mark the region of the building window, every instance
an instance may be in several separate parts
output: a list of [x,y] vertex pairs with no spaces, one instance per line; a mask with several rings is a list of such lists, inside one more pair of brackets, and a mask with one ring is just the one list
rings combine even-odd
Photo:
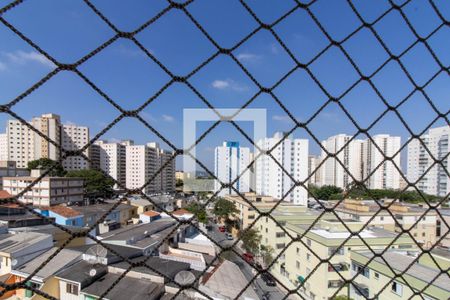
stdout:
[[374,275],[375,279],[377,279],[378,281],[379,277],[379,273],[375,272]]
[[277,232],[276,235],[277,238],[280,238],[285,237],[285,232]]
[[69,283],[67,283],[66,286],[66,293],[76,295],[78,295],[78,285]]
[[403,288],[402,284],[399,283],[395,281],[393,281],[391,285],[391,291],[400,296],[402,296],[402,292]]
[[296,261],[296,268],[299,269],[300,269],[300,262],[298,261]]
[[307,244],[310,248],[311,244],[311,240],[309,239],[307,239]]
[[310,261],[311,256],[308,252],[306,256],[307,261]]
[[276,249],[284,249],[285,247],[285,243],[278,243],[280,244],[276,244]]

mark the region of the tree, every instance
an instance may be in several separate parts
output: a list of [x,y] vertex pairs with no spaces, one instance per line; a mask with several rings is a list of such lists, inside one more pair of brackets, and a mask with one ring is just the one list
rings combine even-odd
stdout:
[[213,211],[214,215],[222,219],[228,220],[231,217],[233,217],[239,212],[234,203],[223,198],[217,198],[216,202],[215,203]]
[[101,197],[110,197],[113,193],[114,180],[104,174],[100,171],[92,169],[86,169],[84,170],[79,170],[69,171],[66,176],[69,177],[79,177],[84,179],[85,192],[88,196]]
[[330,200],[332,195],[340,194],[344,191],[340,188],[332,185],[325,185],[320,187],[314,186],[310,186],[309,190],[310,190],[311,195],[315,198],[319,200]]
[[176,180],[176,185],[175,183],[176,187],[179,187],[183,186],[183,180],[179,178],[177,179]]
[[272,263],[274,259],[274,255],[275,251],[270,245],[264,246],[266,245],[262,245],[260,246],[261,256],[262,258],[264,263],[266,266]]
[[28,162],[28,170],[31,170],[36,169],[45,171],[51,169],[53,166],[53,169],[47,174],[48,176],[59,177],[63,177],[66,173],[66,172],[63,167],[59,162],[52,160],[48,158],[42,158]]
[[240,232],[239,237],[243,244],[243,246],[245,250],[254,254],[258,254],[260,249],[259,248],[262,237],[257,230],[251,228],[247,230],[245,230]]
[[200,223],[206,224],[208,221],[207,215],[205,210],[198,202],[194,202],[189,205],[185,208],[189,211],[192,212]]

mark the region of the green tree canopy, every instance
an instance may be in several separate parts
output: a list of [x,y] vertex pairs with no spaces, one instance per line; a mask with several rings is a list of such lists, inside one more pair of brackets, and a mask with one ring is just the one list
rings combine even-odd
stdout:
[[311,196],[312,196],[317,199],[322,200],[330,200],[332,195],[340,194],[344,191],[340,188],[332,185],[325,185],[320,187],[314,186],[310,186],[309,191],[310,189]]
[[239,237],[243,243],[243,247],[245,250],[254,254],[258,254],[260,249],[259,247],[262,238],[258,231],[252,228],[249,228],[251,229],[241,231],[239,235]]
[[31,170],[36,169],[45,171],[51,169],[53,166],[53,168],[48,174],[48,176],[61,177],[65,175],[66,173],[63,167],[59,162],[52,160],[48,158],[42,158],[28,162],[28,169]]
[[238,214],[238,211],[234,203],[223,198],[217,198],[215,203],[213,212],[217,217],[225,219],[229,219],[230,217],[234,217],[237,212]]
[[100,171],[92,169],[87,169],[83,170],[79,170],[69,171],[66,176],[69,177],[79,177],[84,179],[85,183],[85,191],[88,196],[95,196],[108,197],[112,195],[113,193],[114,180],[104,174]]
[[187,210],[193,213],[200,223],[206,224],[207,222],[207,215],[205,210],[201,204],[197,202],[193,202],[186,207]]

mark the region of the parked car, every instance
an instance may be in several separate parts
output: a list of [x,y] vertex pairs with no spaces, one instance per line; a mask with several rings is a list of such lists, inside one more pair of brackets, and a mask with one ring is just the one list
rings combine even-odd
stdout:
[[232,234],[227,232],[225,235],[226,235],[226,239],[229,240],[233,240],[233,238]]
[[226,230],[225,226],[219,226],[218,228],[220,232],[225,232]]
[[265,272],[261,274],[261,279],[265,282],[267,286],[276,286],[276,284],[275,280],[271,274],[267,272]]
[[252,253],[247,252],[243,254],[243,259],[250,264],[253,264],[254,262],[254,257]]

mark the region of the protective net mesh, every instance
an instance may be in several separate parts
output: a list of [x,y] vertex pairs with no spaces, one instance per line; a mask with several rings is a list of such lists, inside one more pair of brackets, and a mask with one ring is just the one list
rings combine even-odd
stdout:
[[[146,183],[141,189],[128,189],[120,182],[113,179],[119,188],[124,190],[126,196],[138,194],[175,220],[178,224],[158,245],[165,243],[178,229],[187,224],[196,228],[221,250],[206,266],[211,266],[221,259],[222,254],[231,252],[245,261],[240,251],[236,250],[239,238],[229,246],[224,246],[213,238],[199,226],[195,219],[181,220],[144,193],[142,189],[152,183],[169,164],[179,156],[186,155],[192,159],[212,177],[219,180],[207,166],[190,153],[220,122],[226,122],[239,131],[246,140],[261,152],[257,155],[265,155],[271,158],[295,184],[269,211],[261,211],[234,186],[240,176],[231,183],[222,183],[222,189],[231,189],[258,214],[254,221],[244,229],[244,233],[256,227],[256,223],[265,219],[275,223],[288,241],[280,246],[272,262],[266,266],[267,271],[283,258],[288,248],[300,245],[308,249],[311,256],[317,259],[318,263],[295,288],[291,289],[276,278],[278,286],[283,291],[285,299],[295,296],[305,299],[311,298],[302,291],[318,268],[325,265],[336,272],[339,283],[334,289],[330,299],[340,294],[350,286],[359,291],[362,297],[368,297],[360,286],[353,283],[359,272],[352,276],[345,276],[336,264],[331,263],[334,256],[338,255],[339,247],[357,237],[373,255],[365,266],[375,259],[381,259],[394,275],[371,299],[376,299],[384,290],[389,289],[394,280],[402,280],[406,288],[412,291],[412,297],[424,298],[422,293],[441,276],[448,276],[449,270],[439,266],[440,273],[420,289],[411,286],[404,275],[424,255],[429,253],[446,237],[447,231],[432,245],[424,247],[410,231],[431,212],[441,217],[437,207],[448,200],[448,195],[441,198],[440,202],[430,202],[418,188],[419,181],[433,168],[439,166],[449,178],[447,163],[449,152],[438,158],[434,157],[421,137],[438,120],[450,125],[448,117],[448,102],[444,111],[435,104],[427,88],[438,76],[449,76],[449,67],[430,45],[429,39],[442,29],[450,26],[449,20],[434,1],[425,1],[439,20],[439,24],[425,35],[421,35],[404,10],[413,1],[404,1],[400,4],[390,0],[385,3],[382,13],[368,23],[355,1],[342,1],[342,5],[347,5],[358,20],[358,25],[342,38],[337,39],[329,33],[312,8],[318,1],[305,2],[294,0],[290,8],[270,23],[264,23],[249,3],[243,0],[239,1],[240,8],[256,22],[257,26],[247,35],[230,47],[223,47],[190,11],[190,7],[194,1],[169,1],[161,11],[132,31],[122,32],[98,7],[88,0],[83,1],[94,14],[114,32],[113,36],[77,61],[71,64],[61,63],[7,20],[8,13],[20,9],[24,1],[17,0],[0,9],[0,19],[2,26],[8,29],[55,65],[54,69],[15,98],[0,107],[2,112],[16,119],[61,151],[60,163],[68,158],[78,156],[91,163],[91,158],[85,155],[87,149],[103,135],[123,119],[132,117],[172,148],[173,154]],[[401,175],[406,184],[399,196],[408,189],[417,191],[422,198],[426,209],[410,228],[403,228],[390,207],[395,201],[386,205],[376,201],[378,209],[360,230],[352,230],[335,210],[343,200],[327,206],[316,198],[317,204],[322,208],[315,219],[302,234],[295,235],[273,216],[274,212],[296,187],[302,187],[309,191],[308,183],[327,159],[334,159],[356,186],[371,195],[371,190],[367,188],[367,182],[378,169],[382,168],[385,162],[390,162]],[[119,116],[79,150],[67,150],[34,127],[14,111],[15,106],[50,80],[57,74],[64,71],[74,74],[120,112]],[[224,56],[230,58],[258,89],[256,93],[242,105],[241,109],[247,108],[259,96],[264,94],[274,100],[294,125],[272,149],[266,151],[259,148],[255,141],[231,118],[222,115],[203,92],[191,84],[191,78],[215,60]],[[134,110],[125,109],[103,91],[86,75],[80,70],[81,66],[120,39],[125,39],[137,46],[145,57],[157,64],[169,79],[160,89]],[[177,148],[169,136],[163,135],[142,116],[142,111],[175,83],[183,85],[197,96],[207,107],[212,109],[221,119],[204,132],[190,148],[184,149]],[[157,55],[146,48],[136,36],[141,32],[150,28],[162,17],[174,10],[182,12],[214,49],[214,53],[185,74],[178,74],[158,59]],[[330,105],[337,105],[357,130],[345,145],[349,145],[358,136],[367,137],[383,156],[382,161],[361,180],[348,170],[346,162],[341,161],[339,154],[346,146],[331,154],[311,130],[309,125]],[[23,281],[10,284],[0,283],[0,297],[9,291],[26,288],[43,297],[50,299],[54,297],[26,283],[45,266],[52,263],[52,259],[74,239],[85,236],[96,242],[128,263],[128,267],[100,297],[108,298],[108,294],[133,268],[144,267],[164,277],[170,283],[179,288],[173,298],[186,298],[184,291],[195,291],[208,299],[213,298],[197,287],[208,268],[196,275],[195,283],[182,285],[148,263],[148,258],[138,262],[123,257],[108,245],[91,234],[92,229],[105,220],[107,216],[122,203],[119,199],[104,215],[88,228],[75,232],[38,213],[17,199],[29,191],[57,166],[56,163],[18,195],[10,198],[0,200],[2,204],[14,203],[70,235],[68,239],[30,275]],[[277,46],[282,48],[295,64],[291,69],[276,80],[275,84],[267,86],[260,82],[257,75],[250,71],[237,56],[235,50],[262,31],[274,38]],[[326,157],[304,181],[297,181],[273,155],[272,151],[294,132],[299,129],[304,131],[326,152]],[[327,100],[306,120],[298,120],[274,90],[298,70],[303,70],[326,96]],[[274,27],[290,18],[295,18],[298,11],[309,16],[313,24],[326,39],[326,46],[306,61],[289,48]],[[312,70],[312,65],[332,50],[340,53],[357,74],[357,78],[337,94],[331,91],[327,83],[319,79]],[[334,252],[324,258],[313,250],[305,237],[327,213],[332,216],[345,227],[350,234]],[[393,155],[387,157],[378,144],[372,139],[371,130],[386,114],[395,114],[412,138]],[[368,126],[362,126],[347,108],[343,99],[361,83],[367,84],[383,103],[382,111]],[[350,54],[344,44],[363,31],[371,32],[378,45],[388,54],[385,60],[377,64],[370,73],[362,71],[354,54]],[[409,182],[393,159],[414,140],[419,140],[433,163],[416,182]],[[412,87],[408,95],[393,105],[374,82],[374,77],[385,69],[393,61],[400,67],[401,76],[406,76]],[[414,36],[408,47],[399,53],[394,53],[377,30],[377,26],[394,13],[398,15]],[[382,250],[373,250],[362,234],[379,212],[386,212],[395,221],[397,228],[394,239]],[[435,118],[418,132],[413,131],[399,108],[418,93],[424,98],[435,114]],[[420,251],[419,255],[400,272],[390,266],[383,256],[397,240],[406,235],[412,239]],[[419,82],[404,64],[403,58],[417,45],[422,46],[438,67],[434,74]],[[235,298],[237,299],[254,284],[263,271],[248,264],[254,271],[254,277]],[[221,191],[217,191],[202,205],[205,209]],[[360,52],[364,52],[365,45],[359,45]],[[442,227],[449,227],[443,218]],[[253,168],[253,162],[246,169]],[[331,18],[341,18],[336,14]],[[314,198],[314,193],[308,193]]]

